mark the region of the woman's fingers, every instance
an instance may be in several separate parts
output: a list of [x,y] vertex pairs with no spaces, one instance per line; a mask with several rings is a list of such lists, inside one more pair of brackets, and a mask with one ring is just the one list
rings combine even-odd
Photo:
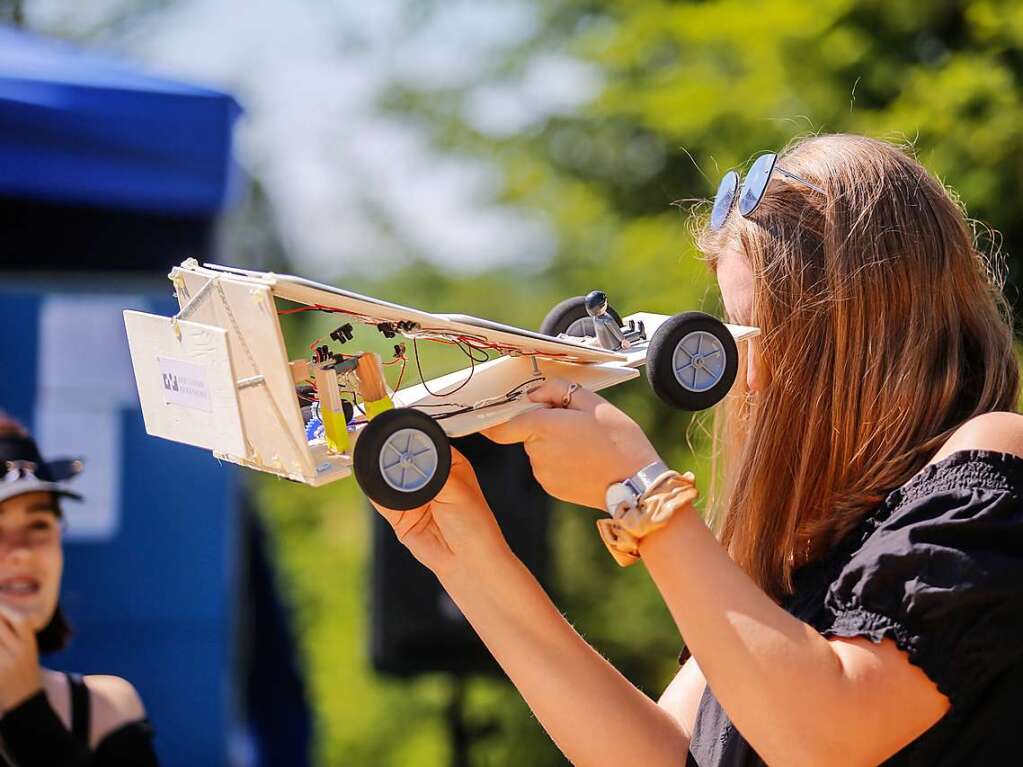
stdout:
[[10,625],[17,636],[22,639],[34,638],[28,619],[21,614],[3,605],[0,605],[0,616],[6,624]]
[[[566,379],[557,377],[548,379],[539,386],[529,392],[527,396],[532,402],[541,402],[555,408],[562,408],[564,400],[568,393],[571,382]],[[586,388],[580,386],[572,392],[567,409],[576,410],[586,412],[592,412],[604,399]]]
[[527,411],[503,423],[481,430],[481,434],[499,444],[508,444],[527,441],[548,431],[553,431],[570,424],[581,413],[595,415],[596,408],[608,401],[582,386],[573,390],[567,409],[561,406],[569,391],[570,382],[562,378],[549,378],[527,394],[530,401],[547,405],[545,409]]
[[390,509],[382,506],[372,499],[369,499],[371,504],[385,519],[393,528],[396,525],[404,512],[404,511]]
[[565,434],[565,429],[577,427],[583,416],[579,411],[556,408],[546,408],[526,412],[507,421],[480,431],[482,435],[499,444],[525,443],[540,437],[557,433]]
[[503,423],[481,430],[480,433],[492,441],[499,444],[508,444],[524,442],[540,431],[541,426],[548,411],[544,410],[533,410],[521,414]]
[[21,616],[15,613],[8,608],[0,605],[0,644],[9,651],[12,651],[22,640],[21,624],[23,623]]

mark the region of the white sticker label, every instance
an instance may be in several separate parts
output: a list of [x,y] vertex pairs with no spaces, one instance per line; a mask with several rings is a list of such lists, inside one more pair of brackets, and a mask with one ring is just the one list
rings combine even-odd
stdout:
[[208,412],[212,412],[211,398],[206,381],[206,368],[181,360],[157,356],[162,378],[163,393],[165,402]]

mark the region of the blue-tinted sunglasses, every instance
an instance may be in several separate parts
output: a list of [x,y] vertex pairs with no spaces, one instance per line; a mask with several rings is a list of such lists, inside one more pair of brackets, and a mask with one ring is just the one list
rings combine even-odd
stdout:
[[803,178],[776,165],[778,157],[777,153],[765,153],[756,158],[740,188],[740,175],[732,169],[721,180],[715,198],[710,220],[710,229],[717,230],[723,225],[731,209],[737,190],[739,194],[738,208],[741,215],[747,217],[754,212],[761,202],[772,174],[776,170],[786,177],[803,184],[824,195],[824,190]]

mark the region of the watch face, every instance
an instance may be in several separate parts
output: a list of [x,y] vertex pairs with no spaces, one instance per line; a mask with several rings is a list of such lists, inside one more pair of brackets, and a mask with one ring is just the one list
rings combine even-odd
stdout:
[[605,498],[605,502],[608,513],[614,516],[617,510],[623,505],[629,508],[634,508],[638,499],[634,491],[626,485],[622,483],[614,483],[608,487]]

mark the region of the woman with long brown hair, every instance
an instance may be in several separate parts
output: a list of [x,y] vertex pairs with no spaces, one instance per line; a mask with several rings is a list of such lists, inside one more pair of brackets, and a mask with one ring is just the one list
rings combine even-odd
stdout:
[[1019,385],[1010,324],[993,268],[976,248],[966,216],[947,191],[911,157],[883,141],[841,135],[805,138],[780,155],[758,159],[740,193],[737,177],[727,177],[698,241],[717,278],[729,320],[762,329],[744,351],[738,385],[725,404],[719,434],[726,466],[715,536],[692,507],[699,479],[666,468],[635,422],[593,392],[551,379],[529,396],[545,406],[485,433],[499,443],[523,441],[538,480],[555,497],[603,510],[607,488],[645,469],[651,486],[600,524],[602,537],[620,564],[642,559],[678,626],[690,656],[656,703],[628,682],[575,632],[506,545],[467,462],[455,452],[449,483],[430,505],[402,513],[377,507],[412,553],[436,574],[569,760],[583,765],[924,764],[990,763],[1013,747],[1023,669],[1023,417],[1013,414]]

